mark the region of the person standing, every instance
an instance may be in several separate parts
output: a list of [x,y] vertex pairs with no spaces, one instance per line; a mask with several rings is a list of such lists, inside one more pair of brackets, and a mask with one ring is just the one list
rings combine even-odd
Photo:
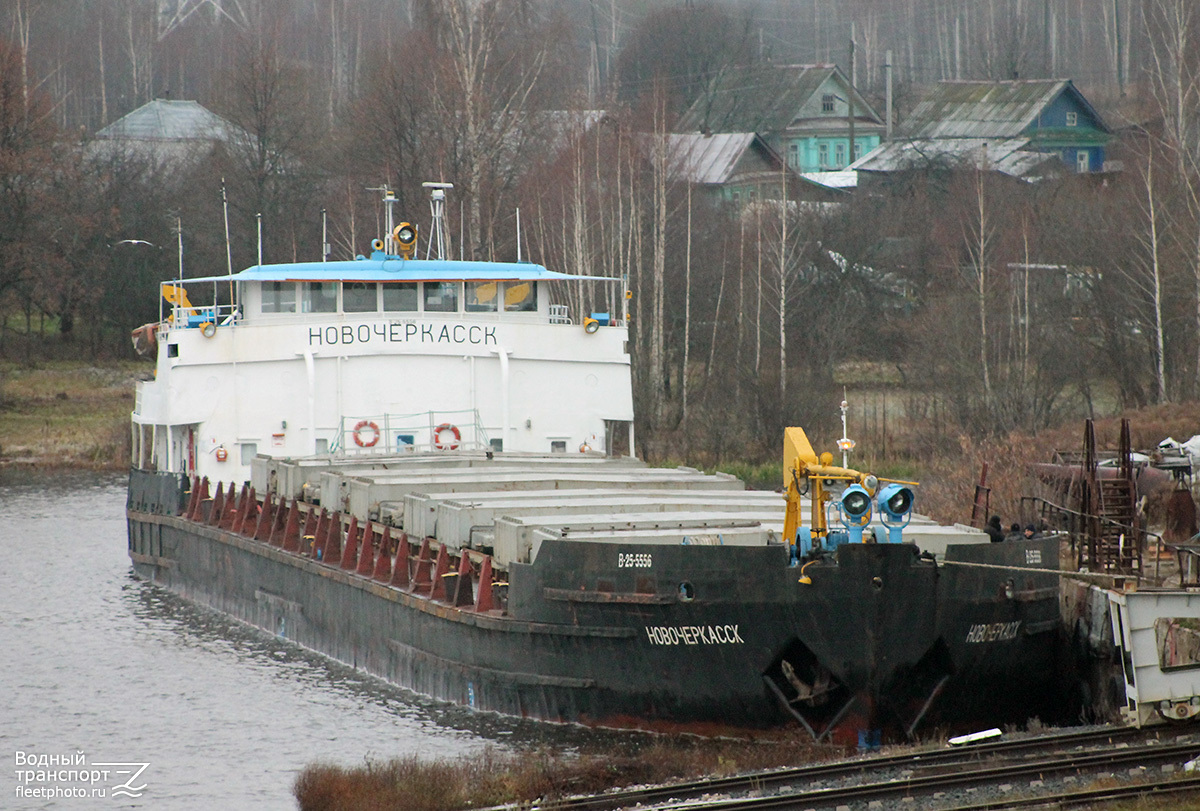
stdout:
[[991,542],[1002,542],[1005,537],[1000,518],[998,515],[992,515],[984,528],[989,537]]

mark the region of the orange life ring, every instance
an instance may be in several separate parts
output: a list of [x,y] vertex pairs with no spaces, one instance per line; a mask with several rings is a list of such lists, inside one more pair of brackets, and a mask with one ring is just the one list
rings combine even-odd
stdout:
[[[433,435],[435,447],[440,450],[454,450],[458,448],[461,437],[461,433],[457,426],[448,423],[444,423],[436,427]],[[453,439],[447,442],[442,438],[443,432],[448,432],[453,435]]]
[[[381,435],[378,425],[372,421],[363,419],[357,423],[352,432],[354,440],[359,447],[371,447],[377,444]],[[362,433],[365,428],[371,430],[371,435],[368,440],[364,440]]]
[[218,447],[215,452],[215,457],[218,462],[223,462],[227,460],[228,456],[227,450],[223,447]]

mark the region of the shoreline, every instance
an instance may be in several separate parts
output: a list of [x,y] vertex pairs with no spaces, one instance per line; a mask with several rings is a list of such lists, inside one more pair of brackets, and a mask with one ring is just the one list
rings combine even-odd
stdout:
[[88,470],[100,472],[118,472],[127,470],[130,458],[129,415],[133,405],[136,380],[151,369],[145,362],[118,360],[104,363],[76,361],[48,361],[29,366],[0,361],[0,470]]

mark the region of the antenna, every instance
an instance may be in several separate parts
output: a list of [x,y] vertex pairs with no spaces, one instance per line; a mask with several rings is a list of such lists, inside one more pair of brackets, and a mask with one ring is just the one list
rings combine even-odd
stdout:
[[[229,278],[229,289],[231,314],[235,308],[235,298],[232,267],[231,246],[230,237],[227,194],[226,191],[225,178],[221,177],[221,188],[227,260],[227,271]],[[214,307],[216,303],[214,300]]]
[[855,446],[855,441],[847,436],[847,421],[848,403],[846,399],[846,393],[844,388],[843,399],[840,404],[842,428],[842,436],[837,442],[838,447],[842,450],[842,463],[843,467],[848,467],[848,454]]
[[[368,187],[367,190],[372,191],[379,191],[383,193],[383,201],[385,205],[385,239],[390,243],[394,243],[395,240],[393,232],[393,207],[397,200],[395,193],[386,183],[382,186],[378,187]],[[389,246],[393,249],[388,253],[394,253],[398,250],[397,245],[393,244]]]
[[432,221],[431,232],[426,259],[430,257],[436,248],[436,259],[445,259],[444,211],[445,205],[445,191],[453,188],[453,183],[435,182],[423,182],[421,186],[431,190],[431,209]]

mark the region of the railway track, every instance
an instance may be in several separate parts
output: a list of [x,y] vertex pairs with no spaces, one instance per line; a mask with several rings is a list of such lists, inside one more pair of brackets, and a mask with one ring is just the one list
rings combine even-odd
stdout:
[[724,809],[833,808],[843,804],[866,808],[868,803],[896,801],[912,809],[911,800],[955,794],[970,794],[990,786],[1010,791],[1020,782],[1043,787],[1050,778],[1076,780],[1083,776],[1151,765],[1187,762],[1200,753],[1200,734],[1194,737],[1175,727],[1150,730],[1105,728],[978,744],[974,746],[858,758],[738,776],[624,790],[542,804],[539,808],[560,811],[595,811],[636,806],[644,808],[666,807],[710,811]]

